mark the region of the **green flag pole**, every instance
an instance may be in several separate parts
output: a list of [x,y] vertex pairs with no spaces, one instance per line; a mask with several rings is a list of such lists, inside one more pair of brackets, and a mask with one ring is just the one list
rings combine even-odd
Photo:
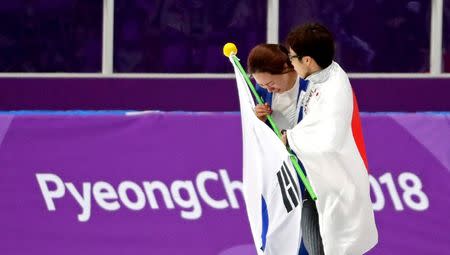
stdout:
[[[237,50],[236,46],[232,43],[227,43],[223,48],[224,55],[230,58],[237,67],[244,78],[246,82],[253,94],[259,104],[264,104],[264,100],[257,92],[253,84],[249,78],[247,74],[240,63],[240,60],[236,57]],[[305,175],[303,170],[300,166],[298,162],[297,158],[289,147],[286,147],[290,155],[290,159],[296,170],[299,176],[310,196],[313,200],[317,200],[317,197],[311,186],[309,181]],[[268,115],[267,118],[269,122],[277,136],[281,139],[282,135],[271,115]]]

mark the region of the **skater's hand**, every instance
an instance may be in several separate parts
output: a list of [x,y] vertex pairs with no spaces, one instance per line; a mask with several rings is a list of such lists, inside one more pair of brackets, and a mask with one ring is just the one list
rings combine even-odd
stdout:
[[266,104],[259,104],[255,106],[255,113],[258,118],[259,119],[264,122],[267,120],[267,115],[269,115],[273,112],[268,104],[269,103],[264,103]]

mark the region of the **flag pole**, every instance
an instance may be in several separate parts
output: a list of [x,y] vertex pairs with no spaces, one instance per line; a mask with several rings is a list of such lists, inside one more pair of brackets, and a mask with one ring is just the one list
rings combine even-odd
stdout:
[[[253,84],[249,78],[247,74],[240,63],[240,60],[236,57],[237,51],[237,47],[232,43],[228,43],[224,45],[223,50],[224,55],[228,57],[238,68],[239,70],[253,94],[259,104],[264,104],[264,100],[257,92]],[[286,150],[287,149],[290,155],[290,159],[296,170],[299,176],[310,196],[313,200],[317,200],[317,197],[311,186],[309,181],[305,175],[303,170],[298,163],[297,157],[295,156],[290,148],[286,146]],[[267,118],[269,122],[277,136],[281,139],[282,135],[271,115],[269,114]]]

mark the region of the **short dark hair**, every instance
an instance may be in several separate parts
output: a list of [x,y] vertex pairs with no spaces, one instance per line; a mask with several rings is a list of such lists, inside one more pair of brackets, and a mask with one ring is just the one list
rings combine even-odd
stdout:
[[259,44],[252,49],[249,54],[247,61],[247,69],[250,74],[261,72],[266,72],[272,74],[279,74],[286,73],[286,71],[293,70],[293,67],[289,60],[288,52],[287,48],[281,45],[275,44]]
[[333,36],[329,30],[321,24],[315,23],[307,23],[293,30],[288,34],[287,40],[287,44],[298,56],[300,60],[303,56],[308,56],[314,59],[318,65],[322,68],[326,68],[332,63],[334,56],[335,52],[335,48]]

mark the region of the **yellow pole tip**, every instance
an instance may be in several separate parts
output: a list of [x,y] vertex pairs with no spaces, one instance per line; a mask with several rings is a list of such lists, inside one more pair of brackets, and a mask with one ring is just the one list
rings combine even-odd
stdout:
[[226,57],[230,57],[231,54],[237,54],[237,50],[238,52],[236,45],[233,43],[229,43],[231,42],[227,43],[226,43],[223,48],[223,53]]

